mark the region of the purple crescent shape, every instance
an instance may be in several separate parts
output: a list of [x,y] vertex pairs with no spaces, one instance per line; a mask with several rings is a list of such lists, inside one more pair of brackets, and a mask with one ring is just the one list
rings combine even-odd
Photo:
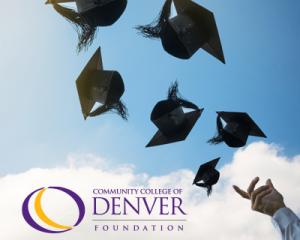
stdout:
[[[46,233],[61,233],[66,232],[71,230],[71,229],[60,231],[55,231],[49,230],[37,224],[31,216],[29,212],[29,202],[31,198],[35,193],[40,191],[45,188],[41,188],[36,190],[29,195],[27,197],[24,201],[22,206],[22,210],[23,216],[25,220],[30,226],[39,231]],[[77,221],[74,226],[78,226],[83,219],[83,218],[85,214],[85,206],[83,202],[79,196],[74,192],[68,189],[60,187],[48,187],[51,189],[55,189],[63,192],[67,194],[71,197],[73,198],[77,205],[79,210],[79,216]]]

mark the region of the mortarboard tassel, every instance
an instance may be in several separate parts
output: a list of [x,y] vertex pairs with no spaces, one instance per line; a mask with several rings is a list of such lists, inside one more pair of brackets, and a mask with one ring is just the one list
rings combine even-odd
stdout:
[[128,112],[127,108],[124,103],[120,100],[116,103],[112,104],[106,104],[102,106],[99,107],[88,115],[88,116],[93,117],[95,117],[108,112],[113,111],[117,113],[119,115],[125,120],[128,120]]
[[96,27],[94,27],[90,24],[88,22],[82,15],[71,9],[66,7],[64,7],[56,3],[52,3],[54,8],[59,14],[65,18],[75,26],[78,36],[78,40],[79,40],[77,48],[78,52],[80,52],[83,48],[87,48],[92,42],[95,36],[96,31]]
[[124,120],[128,120],[128,112],[127,108],[124,103],[120,100],[118,102],[112,105],[112,109],[116,111],[116,113],[120,115]]
[[159,15],[156,20],[155,19],[152,23],[145,25],[137,26],[136,29],[141,32],[142,35],[147,38],[159,38],[162,28],[169,18],[171,13],[171,8],[172,0],[166,0],[166,1]]
[[207,196],[209,197],[211,195],[212,191],[212,187],[213,186],[209,185],[204,186],[207,188]]
[[176,81],[169,87],[168,94],[168,99],[171,100],[179,102],[181,106],[188,108],[194,109],[197,110],[199,109],[199,107],[193,103],[186,100],[181,97],[178,88],[178,82]]
[[203,187],[207,189],[207,196],[209,197],[211,195],[212,191],[212,186],[205,183],[195,183],[196,186]]
[[216,145],[221,143],[222,142],[223,142],[222,132],[223,130],[223,125],[221,119],[221,118],[219,115],[217,118],[217,132],[216,136],[215,136],[209,140],[208,141],[209,144]]

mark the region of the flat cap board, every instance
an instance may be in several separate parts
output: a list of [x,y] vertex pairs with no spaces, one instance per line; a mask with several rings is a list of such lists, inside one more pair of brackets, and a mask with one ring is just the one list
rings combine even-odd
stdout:
[[210,37],[207,43],[202,46],[204,50],[218,59],[225,64],[225,60],[221,42],[217,26],[213,12],[212,12],[190,0],[173,0],[177,13],[179,14],[188,9],[190,9],[189,12],[194,12],[196,17],[195,21],[196,20],[198,24],[205,24],[207,27],[208,32],[209,30],[209,35]]
[[215,159],[200,166],[193,182],[193,184],[194,184],[202,180],[202,178],[205,173],[206,172],[212,169],[215,169],[220,159],[221,158],[216,158],[218,159]]
[[259,127],[246,112],[227,112],[221,111],[216,113],[226,122],[231,122],[232,120],[239,119],[244,120],[242,121],[249,125],[250,129],[249,135],[255,136],[262,137],[266,138],[266,136],[262,130]]
[[185,140],[191,131],[197,121],[201,115],[204,109],[199,109],[194,111],[186,113],[185,113],[187,121],[187,122],[184,128],[174,136],[170,137],[165,136],[161,131],[157,131],[157,132],[151,140],[146,146],[146,147],[150,147],[167,144],[171,143]]
[[88,86],[90,73],[97,70],[103,70],[102,60],[101,55],[101,50],[102,49],[98,48],[81,73],[76,81],[77,89],[83,114],[88,115],[92,109],[95,103],[94,101],[88,98],[87,97],[89,93],[87,92],[89,91]]

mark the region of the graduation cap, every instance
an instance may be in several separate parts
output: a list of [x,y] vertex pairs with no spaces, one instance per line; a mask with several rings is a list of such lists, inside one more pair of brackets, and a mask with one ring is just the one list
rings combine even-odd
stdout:
[[[151,120],[159,129],[152,139],[145,147],[149,147],[171,143],[185,140],[200,116],[202,115],[203,109],[199,109],[196,105],[188,101],[178,97],[178,83],[176,82],[169,87],[168,98],[169,99],[158,102],[155,106],[151,114]],[[194,109],[194,111],[185,113],[183,110],[183,107],[187,108]]]
[[[61,15],[73,24],[74,24],[77,30],[79,43],[78,44],[78,51],[80,51],[91,44],[95,36],[97,27],[102,26],[109,26],[115,23],[121,16],[125,10],[127,5],[127,0],[47,0],[46,4],[52,4],[55,10]],[[75,2],[77,7],[77,11],[74,10],[61,5],[59,4],[68,2]]]
[[[76,82],[78,92],[83,115],[85,119],[88,117],[94,117],[109,111],[114,111],[118,113],[122,118],[126,120],[128,115],[126,107],[120,99],[123,94],[125,90],[124,83],[120,74],[116,71],[109,71],[103,70],[101,54],[100,48],[98,48],[81,73],[78,78]],[[92,110],[97,101],[99,103],[102,105],[93,111]]]
[[[153,23],[143,26],[138,26],[137,28],[146,38],[160,38],[165,51],[174,56],[183,59],[190,59],[196,51],[201,48],[218,59],[222,62],[225,63],[221,42],[213,13],[201,6],[190,0],[166,0],[159,17]],[[173,1],[178,15],[170,18],[172,1]]]
[[208,197],[211,193],[212,191],[212,186],[216,184],[218,182],[220,175],[220,173],[215,169],[217,164],[220,159],[221,158],[217,158],[217,159],[211,161],[204,164],[200,166],[198,171],[193,182],[193,185],[195,185],[199,187],[202,187],[207,189],[207,193]]
[[[230,147],[242,147],[246,145],[247,141],[249,135],[253,136],[262,137],[266,138],[266,136],[263,132],[247,113],[243,112],[217,112],[218,115],[217,120],[217,135],[208,141],[209,143],[214,144],[218,144],[224,142]],[[221,118],[226,122],[226,126],[224,127]]]

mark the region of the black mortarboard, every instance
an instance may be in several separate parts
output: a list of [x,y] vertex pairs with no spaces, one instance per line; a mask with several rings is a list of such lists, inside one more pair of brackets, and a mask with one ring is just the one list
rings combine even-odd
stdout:
[[[124,84],[121,75],[116,71],[109,71],[103,70],[101,54],[100,48],[98,48],[81,73],[76,82],[78,92],[80,100],[83,115],[85,119],[89,116],[91,117],[99,115],[106,112],[115,110],[123,119],[127,119],[127,110],[124,104],[120,100],[125,90]],[[103,104],[98,108],[95,111],[91,112],[96,102]]]
[[217,158],[217,159],[211,161],[204,164],[200,166],[198,171],[193,182],[193,186],[194,185],[201,187],[207,188],[207,192],[208,196],[211,194],[212,190],[212,186],[216,184],[218,182],[220,175],[220,173],[215,169],[217,164],[220,159],[221,158]]
[[[203,109],[199,109],[198,106],[179,97],[178,96],[178,85],[176,81],[169,89],[168,95],[168,99],[158,102],[155,106],[151,114],[151,121],[158,127],[158,131],[147,145],[146,147],[149,147],[171,143],[185,140],[200,116],[202,115]],[[195,110],[184,114],[183,107],[188,108],[194,109]]]
[[[125,10],[127,5],[127,0],[48,0],[45,4],[53,4],[54,9],[61,15],[76,26],[77,31],[79,40],[78,47],[79,52],[83,48],[89,46],[92,42],[94,38],[96,32],[96,28],[100,26],[109,26],[113,24],[118,20]],[[67,2],[75,2],[77,7],[77,11],[63,6],[58,3],[65,3]]]
[[[246,145],[247,141],[249,135],[253,136],[262,137],[266,138],[266,136],[263,132],[247,113],[241,112],[217,112],[218,115],[217,120],[217,135],[213,138],[209,140],[209,143],[214,144],[218,144],[224,142],[230,147],[242,147]],[[224,128],[221,118],[226,122],[226,126]]]
[[[152,38],[160,38],[164,49],[170,54],[176,57],[184,59],[189,59],[200,48],[202,48],[225,64],[225,61],[218,31],[213,13],[201,6],[190,0],[166,0],[165,4],[158,19],[151,24],[143,26],[138,26],[137,28],[145,37]],[[173,1],[177,12],[177,16],[170,18],[171,6]]]

